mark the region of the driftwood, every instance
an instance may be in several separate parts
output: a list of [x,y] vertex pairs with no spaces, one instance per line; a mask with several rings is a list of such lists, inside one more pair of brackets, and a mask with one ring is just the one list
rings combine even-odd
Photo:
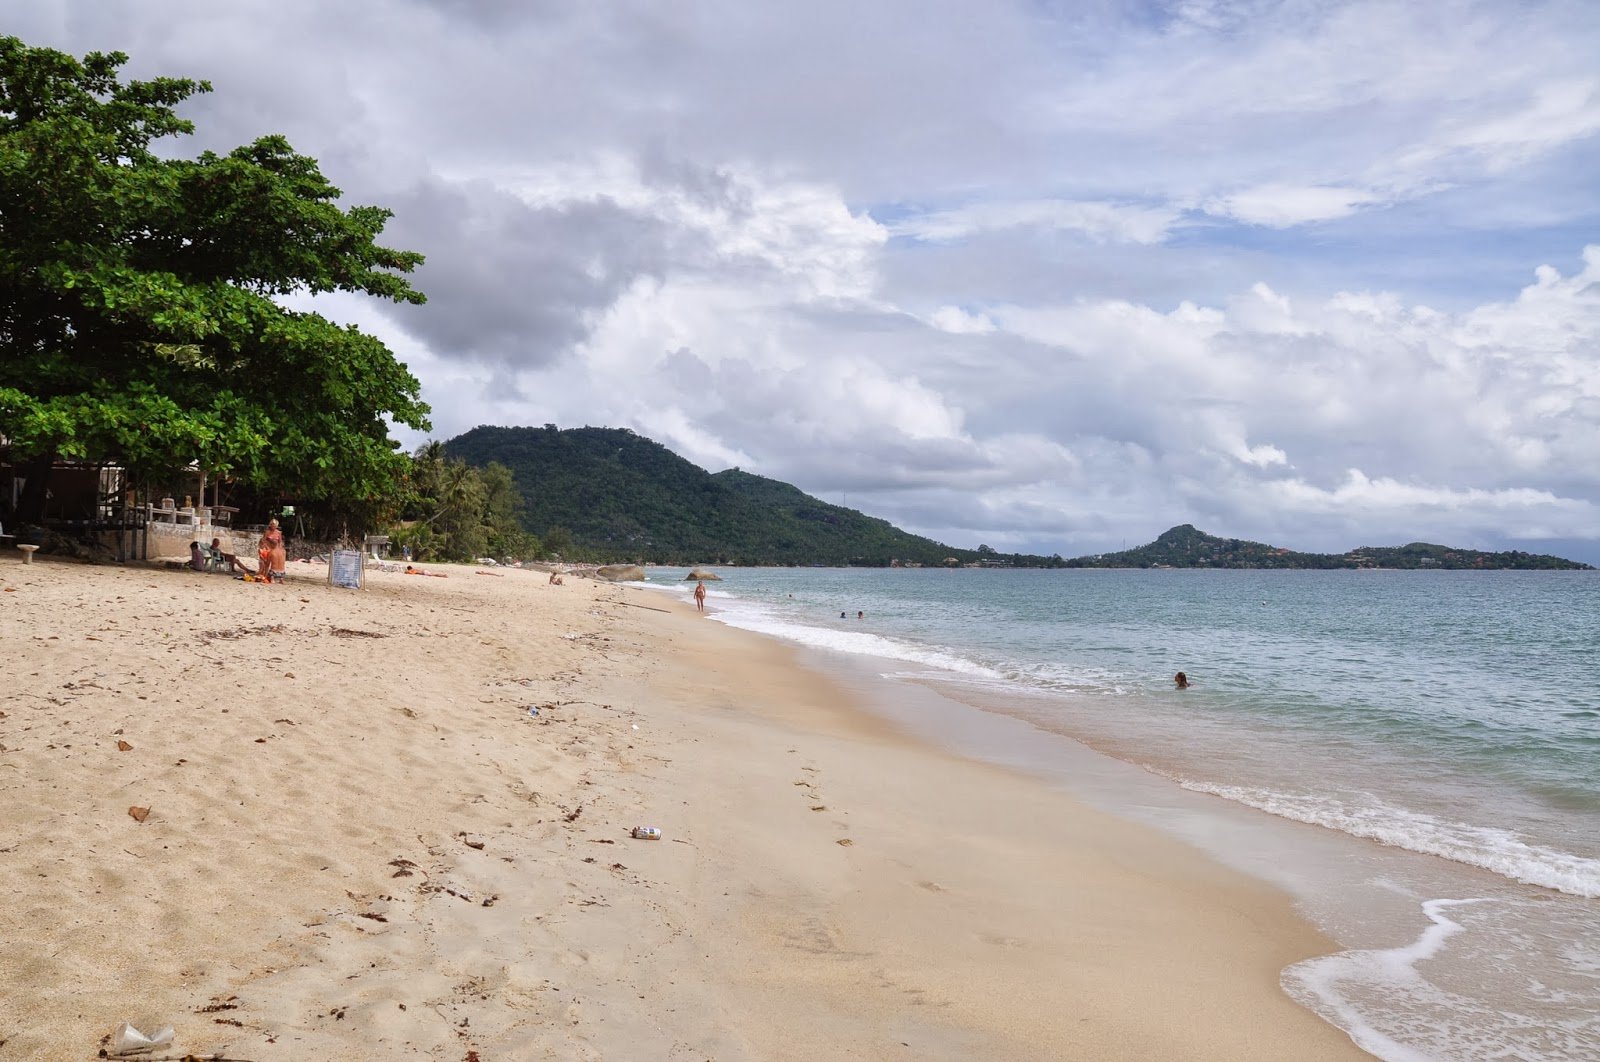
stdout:
[[252,1060],[218,1053],[200,1054],[172,1054],[156,1056],[137,1055],[119,1056],[106,1056],[103,1052],[99,1057],[125,1057],[132,1062],[255,1062]]

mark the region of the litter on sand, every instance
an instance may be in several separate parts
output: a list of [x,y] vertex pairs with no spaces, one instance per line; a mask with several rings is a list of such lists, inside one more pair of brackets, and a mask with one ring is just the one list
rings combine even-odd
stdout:
[[112,1034],[107,1050],[108,1057],[115,1058],[136,1057],[149,1054],[159,1047],[169,1047],[175,1035],[174,1029],[170,1026],[165,1026],[148,1035],[126,1022],[122,1022]]

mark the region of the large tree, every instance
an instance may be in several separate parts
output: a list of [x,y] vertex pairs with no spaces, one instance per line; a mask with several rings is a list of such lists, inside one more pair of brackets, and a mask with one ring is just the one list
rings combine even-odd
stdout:
[[55,458],[115,461],[142,479],[162,477],[190,463],[297,497],[368,501],[391,493],[410,462],[389,437],[389,422],[429,429],[418,382],[378,339],[314,313],[290,310],[276,300],[292,293],[358,292],[413,304],[425,300],[405,279],[423,257],[376,243],[390,212],[370,205],[344,208],[314,159],[295,153],[283,137],[267,136],[222,156],[209,151],[189,160],[155,153],[155,141],[193,132],[175,108],[210,84],[175,78],[120,82],[121,53],[92,53],[82,58],[0,37],[0,433],[14,460],[45,470]]

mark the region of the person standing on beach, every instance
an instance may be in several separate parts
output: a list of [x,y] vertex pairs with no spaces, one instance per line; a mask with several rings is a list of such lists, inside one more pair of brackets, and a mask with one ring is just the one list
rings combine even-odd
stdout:
[[261,549],[263,563],[262,574],[268,575],[272,582],[284,582],[286,571],[286,552],[284,538],[276,518],[271,518],[266,531],[262,536]]
[[704,612],[704,604],[707,593],[703,581],[698,581],[693,594],[698,611]]

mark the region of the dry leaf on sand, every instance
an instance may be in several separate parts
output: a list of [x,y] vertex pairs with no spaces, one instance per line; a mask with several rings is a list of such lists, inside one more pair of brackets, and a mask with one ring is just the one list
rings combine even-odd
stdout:
[[134,748],[132,745],[124,740],[119,740],[117,743],[118,750],[123,752],[130,751]]
[[137,822],[142,823],[147,819],[151,809],[148,807],[130,806],[127,813]]

